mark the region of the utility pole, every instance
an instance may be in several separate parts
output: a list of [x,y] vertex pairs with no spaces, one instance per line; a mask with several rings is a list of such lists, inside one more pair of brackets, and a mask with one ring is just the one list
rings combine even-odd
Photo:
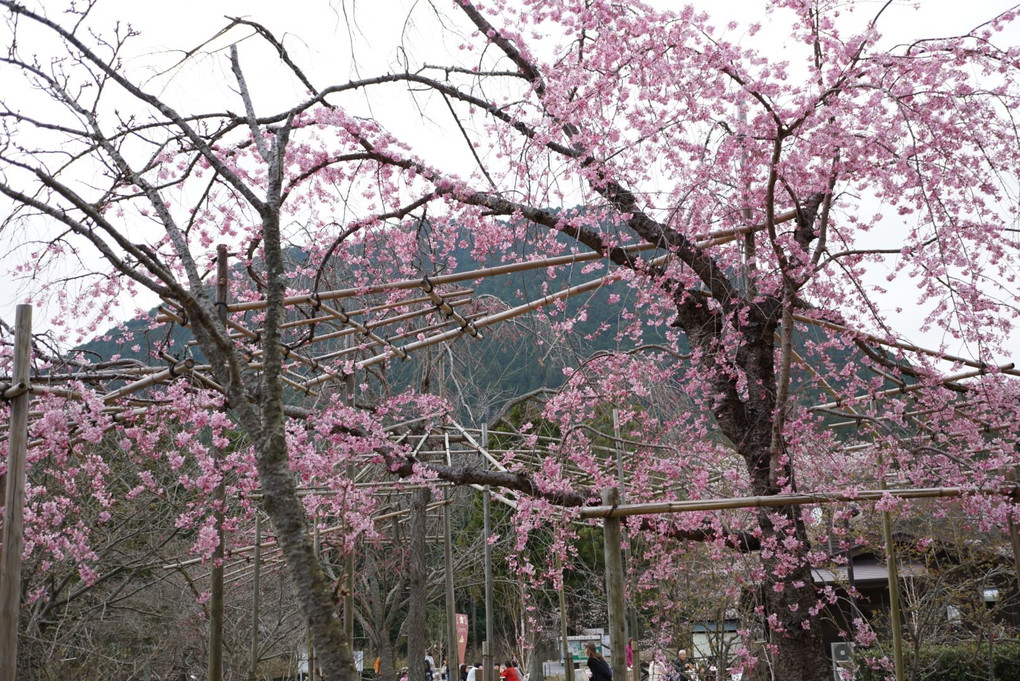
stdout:
[[[345,636],[352,651],[354,650],[354,627],[355,613],[354,594],[355,545],[352,541],[350,550],[346,552],[344,567],[344,575],[345,591],[343,599],[344,605],[344,617],[343,621]],[[345,376],[345,397],[347,405],[353,407],[355,403],[355,396],[356,376],[353,372]],[[349,466],[347,471],[349,479],[354,479],[354,472],[353,467]],[[350,346],[350,336],[344,336],[345,349]]]
[[27,427],[30,397],[30,364],[32,309],[30,305],[21,304],[16,307],[15,340],[12,382],[11,386],[0,386],[3,398],[10,400],[9,449],[4,500],[4,517],[2,553],[0,557],[0,681],[16,681],[17,672],[18,619],[20,603],[21,577],[21,557],[24,538],[24,522],[25,466],[27,447]]
[[[485,570],[485,620],[486,638],[483,645],[483,681],[493,681],[493,652],[492,648],[494,635],[492,551],[489,539],[491,533],[490,520],[490,495],[489,486],[485,485],[483,493],[483,530]],[[487,423],[483,423],[481,433],[483,449],[488,450],[488,430]]]
[[[224,616],[224,574],[223,565],[225,536],[223,531],[225,496],[225,489],[221,464],[223,452],[215,450],[216,467],[220,477],[212,493],[213,517],[218,541],[212,555],[212,560],[209,608],[209,642],[208,675],[209,681],[222,681],[223,622]],[[227,246],[221,243],[217,249],[216,311],[221,330],[226,333],[228,290],[228,261]]]
[[260,594],[261,560],[261,522],[260,511],[255,509],[255,537],[253,563],[253,591],[252,614],[252,629],[251,640],[249,681],[255,681],[257,677],[259,640]]
[[568,626],[566,602],[566,594],[565,571],[562,557],[557,555],[557,563],[561,573],[561,584],[558,595],[561,624],[561,653],[563,658],[564,672],[564,681],[574,681],[573,666],[573,658],[569,648],[568,637]]
[[[619,420],[619,411],[615,408],[612,413],[613,417],[614,439],[614,446],[617,462],[618,480],[620,499],[620,504],[625,503],[625,473],[623,459],[623,449],[621,445],[621,432]],[[628,617],[627,637],[638,639],[639,635],[638,628],[637,607],[633,601],[627,609]],[[641,665],[640,644],[633,647],[632,654],[633,658],[632,681],[641,681]],[[623,550],[624,565],[629,564],[630,557],[628,548]],[[631,596],[632,600],[636,591],[632,580],[631,585]]]
[[445,580],[448,651],[447,660],[447,681],[459,681],[459,657],[455,599],[452,546],[452,513],[451,509],[452,497],[451,490],[447,487],[445,497],[446,503],[443,510],[444,528]]

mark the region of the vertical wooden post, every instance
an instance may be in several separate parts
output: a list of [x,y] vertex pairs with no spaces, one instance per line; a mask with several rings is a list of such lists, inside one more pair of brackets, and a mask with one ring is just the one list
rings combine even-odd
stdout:
[[[489,488],[486,484],[483,491],[483,526],[485,569],[485,597],[486,639],[483,645],[483,681],[493,681],[493,658],[492,644],[494,637],[493,589],[492,550],[489,539],[491,533],[490,518],[490,493]],[[482,447],[487,450],[488,446],[488,435],[487,424],[483,422],[481,431]]]
[[[354,599],[354,584],[355,548],[353,544],[345,556],[344,575],[345,590],[344,599],[344,617],[343,621],[345,636],[352,651],[354,650],[354,610],[355,606]],[[345,376],[345,396],[348,406],[353,406],[356,380],[354,373]],[[349,466],[347,473],[349,479],[354,479],[353,467]],[[345,336],[345,348],[350,342],[350,336]]]
[[[892,534],[892,525],[891,514],[887,511],[882,511],[883,531],[887,555],[888,571],[888,585],[890,600],[890,622],[893,646],[893,658],[896,681],[904,681],[904,670],[902,644],[902,636],[900,606],[900,594],[898,582],[897,554]],[[884,491],[887,487],[885,474],[884,459],[880,452],[879,457],[879,469],[880,473],[879,486]]]
[[[621,436],[619,420],[619,410],[613,409],[613,422],[615,442],[614,447],[617,460],[618,480],[620,495],[620,504],[625,503],[625,474],[623,460],[623,449],[620,444]],[[638,639],[637,607],[632,601],[626,605],[627,613],[627,625],[626,637]],[[635,645],[632,652],[633,658],[632,681],[641,681],[640,645]],[[630,558],[628,547],[623,550],[624,565],[629,564]],[[631,599],[633,599],[634,585],[632,580],[631,585]]]
[[[309,671],[307,679],[310,681],[317,681],[321,678],[317,670],[317,655],[311,637],[311,633],[309,630],[308,647]],[[313,516],[313,550],[317,562],[321,562],[320,555],[320,539],[318,519],[318,510],[316,510]]]
[[[213,517],[218,539],[217,545],[213,552],[212,559],[209,611],[209,640],[208,677],[209,681],[222,681],[223,622],[224,616],[224,576],[223,565],[225,536],[223,531],[225,491],[219,459],[222,459],[222,452],[215,451],[213,455],[217,457],[216,467],[220,477],[212,493]],[[226,327],[228,291],[228,258],[226,245],[220,244],[217,248],[216,310],[221,329],[225,331]]]
[[[607,517],[604,522],[604,549],[606,576],[606,587],[609,621],[611,660],[614,679],[626,679],[625,646],[626,648],[624,581],[622,558],[622,544],[621,521],[615,517]],[[615,488],[602,489],[602,504],[608,506],[617,506],[620,502],[619,489]]]
[[255,534],[253,564],[253,590],[252,613],[252,625],[249,680],[256,681],[259,656],[258,650],[259,648],[260,588],[261,556],[261,516],[256,508],[255,517]]
[[345,637],[352,651],[354,650],[354,599],[353,595],[354,587],[354,557],[355,546],[353,544],[345,556],[344,575],[345,592],[344,597],[344,627]]
[[16,307],[15,345],[13,361],[12,390],[21,392],[12,398],[10,409],[8,466],[6,476],[2,554],[0,565],[0,681],[15,681],[17,676],[17,644],[21,581],[21,556],[23,544],[25,465],[27,446],[27,427],[30,396],[29,392],[32,306],[23,304]]
[[445,491],[445,502],[443,511],[444,529],[445,578],[448,650],[447,663],[447,681],[459,681],[459,657],[455,599],[452,548],[451,493],[448,486]]
[[[1014,515],[1012,509],[1008,516],[1008,525],[1013,556],[1014,567],[1015,575],[1018,581],[1018,586],[1020,586],[1020,528],[1014,520]],[[1013,486],[1013,490],[1011,496],[1011,500],[1015,506],[1020,500],[1020,490],[1016,487],[1020,481],[1020,467],[1016,466],[1006,473],[1006,478]],[[1015,449],[1019,449],[1015,445]]]
[[563,657],[564,673],[564,681],[574,681],[573,676],[573,661],[568,642],[568,624],[566,602],[566,595],[565,572],[563,564],[563,560],[561,556],[557,556],[557,563],[561,573],[561,586],[559,590],[559,606],[561,622],[561,653]]
[[1009,516],[1009,528],[1011,544],[1012,549],[1015,575],[1020,587],[1020,529],[1014,521],[1012,511]]
[[900,595],[898,583],[898,575],[896,549],[892,538],[891,523],[891,518],[888,511],[883,511],[883,528],[887,553],[890,603],[890,614],[893,643],[893,653],[896,681],[903,681],[904,677],[900,604]]

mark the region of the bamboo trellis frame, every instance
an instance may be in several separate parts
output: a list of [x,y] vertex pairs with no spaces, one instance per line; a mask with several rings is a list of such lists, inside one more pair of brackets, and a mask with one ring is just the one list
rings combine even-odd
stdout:
[[[327,333],[311,334],[301,348],[287,346],[284,353],[294,366],[286,368],[285,382],[299,392],[316,396],[315,389],[328,382],[346,380],[351,370],[356,372],[417,351],[466,336],[480,338],[483,329],[509,321],[545,307],[614,283],[620,276],[616,271],[573,284],[500,311],[463,314],[456,309],[474,303],[473,289],[452,288],[464,282],[548,268],[572,267],[605,259],[600,253],[586,252],[421,278],[378,283],[372,286],[287,296],[285,306],[306,308],[312,313],[305,318],[291,320],[282,325],[285,332],[324,326]],[[222,390],[210,376],[209,367],[167,357],[172,363],[168,368],[137,366],[93,372],[83,371],[50,374],[36,379],[27,389],[70,399],[83,399],[78,391],[54,386],[69,381],[97,382],[135,378],[124,385],[108,391],[102,398],[117,422],[129,416],[143,416],[148,405],[142,400],[125,406],[122,400],[152,386],[185,376],[210,389]],[[989,367],[972,360],[797,314],[793,319],[897,350],[942,359],[975,369],[942,377],[937,382],[949,386],[990,371],[1020,376],[1012,364]],[[896,387],[869,394],[842,398],[801,356],[796,358],[835,400],[812,408],[816,410],[834,409],[919,390],[928,383],[904,385],[884,376]],[[228,305],[230,337],[240,341],[258,342],[260,332],[243,326],[243,314],[264,309],[266,302],[255,300]],[[507,469],[462,426],[453,423],[450,434],[500,470]],[[696,244],[704,249],[723,245],[761,226],[710,232],[697,238]],[[363,342],[343,349],[328,349],[318,352],[303,349],[357,335]],[[514,449],[519,462],[533,467],[546,455],[546,449]],[[439,314],[439,322],[389,334],[384,329],[421,320],[430,314]],[[166,305],[156,319],[186,325],[187,319]],[[0,391],[6,399],[25,388],[0,381]],[[422,437],[415,450],[421,454],[441,455],[443,449],[423,449],[428,437]],[[667,445],[626,440],[625,447],[663,448]],[[254,347],[249,354],[251,366],[258,371],[261,351]],[[366,302],[355,309],[347,310],[341,301],[357,298]],[[673,256],[664,253],[650,259],[652,265],[663,265]],[[655,249],[650,245],[636,245],[625,248],[631,254]],[[792,220],[796,213],[792,211],[776,217],[776,223]],[[385,303],[372,303],[371,296],[390,295]],[[590,480],[589,474],[574,469],[579,480]],[[350,362],[361,352],[379,350]],[[501,500],[514,505],[512,493]],[[411,342],[398,344],[413,335],[419,336]],[[336,366],[338,360],[348,361],[347,367]],[[401,292],[409,293],[407,297],[392,299]],[[358,475],[369,475],[367,466]],[[614,441],[608,433],[599,435]],[[0,437],[7,436],[0,426]]]
[[[582,294],[612,283],[619,276],[612,273],[556,291],[502,311],[476,316],[461,315],[455,308],[471,303],[471,288],[439,293],[440,286],[507,274],[592,262],[603,257],[596,253],[579,253],[450,274],[377,284],[366,288],[353,288],[293,296],[286,298],[287,306],[309,305],[313,311],[323,310],[328,314],[287,322],[285,328],[336,322],[343,328],[312,338],[309,344],[359,334],[369,342],[351,348],[310,355],[291,347],[284,348],[286,356],[312,374],[288,372],[284,379],[292,388],[308,394],[326,382],[346,379],[347,372],[327,366],[327,362],[376,346],[383,351],[354,362],[354,371],[364,369],[427,347],[452,340],[464,335],[477,336],[483,328],[507,321],[573,296]],[[798,314],[796,320],[838,332],[851,334],[868,342],[974,367],[976,371],[944,377],[941,382],[948,384],[976,376],[990,369],[979,362],[904,342],[886,339],[864,332],[856,332],[844,326]],[[74,380],[99,380],[136,374],[152,374],[135,391],[173,377],[173,369],[136,368],[91,375],[55,374],[44,377],[47,383]],[[388,325],[414,320],[438,309],[446,320],[416,331],[426,336],[404,345],[396,345],[394,341],[413,335],[414,330],[391,337],[380,335],[376,330]],[[367,305],[351,312],[323,303],[358,296],[415,290],[421,290],[426,294],[376,305]],[[697,240],[698,246],[709,247],[726,243],[756,228],[722,230],[706,234]],[[392,317],[359,322],[354,317],[401,308],[410,308],[430,301],[436,307],[427,309],[412,309]],[[230,323],[232,338],[256,341],[260,335],[232,319]],[[229,304],[228,310],[236,313],[263,309],[264,300]],[[208,375],[208,367],[196,366],[192,372],[196,379],[213,389],[221,389]],[[916,386],[898,386],[894,389],[856,398],[872,400],[887,395],[917,390]],[[185,324],[186,319],[165,306],[157,319]],[[994,370],[1013,375],[1020,375],[1012,365],[1001,365]],[[786,222],[796,216],[792,211],[777,217],[776,222]],[[822,410],[846,403],[846,399],[815,407]],[[638,245],[627,248],[631,253],[649,250],[651,246]],[[666,254],[653,259],[652,263],[663,264],[670,256]],[[260,351],[256,349],[250,354],[255,369]],[[114,390],[107,401],[112,402],[124,395]],[[59,388],[40,388],[58,396]],[[454,329],[441,330],[447,324],[454,324]],[[11,387],[0,384],[6,393]]]

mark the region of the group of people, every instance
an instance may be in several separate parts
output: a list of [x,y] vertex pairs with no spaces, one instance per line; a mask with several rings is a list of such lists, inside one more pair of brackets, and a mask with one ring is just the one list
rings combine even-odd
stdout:
[[[708,669],[698,670],[684,649],[680,649],[677,656],[670,664],[664,681],[709,681],[715,679],[715,675]],[[590,681],[614,681],[612,668],[594,642],[588,642],[583,645],[587,656],[587,664],[590,674]],[[472,665],[461,664],[459,670],[459,681],[481,681],[482,663],[477,662]],[[445,668],[437,671],[432,655],[426,654],[426,681],[454,681],[446,677]],[[508,660],[500,668],[500,681],[524,681],[518,671],[516,661]],[[633,640],[629,638],[626,650],[626,660],[628,667],[633,666]],[[399,681],[408,681],[408,669],[403,667]]]
[[[689,658],[686,649],[680,649],[677,656],[670,664],[666,674],[666,681],[715,681],[716,677],[715,671],[706,667],[699,670]],[[587,662],[590,673],[590,681],[613,681],[613,675],[612,668],[599,651],[595,643],[589,642],[583,644],[588,657]],[[629,638],[626,650],[626,661],[628,668],[633,667],[633,640]]]
[[[426,653],[425,660],[425,681],[457,681],[446,674],[446,665],[437,669],[434,658],[430,653]],[[481,681],[482,662],[477,662],[472,665],[461,664],[459,668],[459,681]],[[500,681],[523,681],[517,669],[517,663],[512,660],[507,660],[504,665],[500,667]],[[404,667],[400,671],[399,681],[409,681],[409,675],[408,668]],[[379,674],[380,661],[376,659],[376,674]]]
[[703,664],[699,668],[688,656],[686,650],[682,649],[678,652],[677,658],[671,663],[671,669],[667,670],[666,681],[716,681],[719,677],[715,667]]
[[[460,681],[481,681],[481,676],[482,662],[477,662],[473,665],[460,664],[459,675]],[[502,681],[523,681],[518,673],[516,663],[509,659],[500,669],[500,677]]]

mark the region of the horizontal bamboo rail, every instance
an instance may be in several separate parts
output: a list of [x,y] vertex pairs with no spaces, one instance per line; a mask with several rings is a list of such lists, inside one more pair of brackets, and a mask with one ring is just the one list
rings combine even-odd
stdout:
[[[428,277],[433,285],[440,285],[473,280],[490,276],[495,276],[569,264],[587,262],[606,258],[603,254],[595,251],[535,260]],[[284,306],[305,305],[313,304],[315,299],[322,301],[369,295],[399,290],[422,288],[423,278],[416,278],[358,287],[308,294],[289,296],[284,299]],[[230,313],[260,310],[266,307],[266,300],[258,300],[230,304],[226,307]],[[162,307],[156,322],[181,321],[180,316]],[[634,244],[622,247],[626,252],[639,252],[658,248],[650,244]]]
[[[877,344],[923,355],[980,369],[987,369],[988,365],[983,362],[927,348],[910,343],[888,339],[866,332],[852,329],[846,326],[823,320],[816,319],[802,314],[794,313],[793,320],[852,335]],[[1000,373],[1016,376],[1020,376],[1020,371],[1011,367],[1007,370],[1000,370]]]
[[[883,397],[914,392],[930,387],[928,383],[915,383],[862,395],[853,396],[840,400],[810,407],[809,411],[816,411],[836,408],[847,405],[872,400]],[[971,371],[963,372],[943,377],[937,382],[942,385],[947,385],[958,381],[976,377],[989,373],[988,369],[984,368]],[[993,368],[1001,373],[1012,369],[1015,365],[1010,363]]]
[[784,494],[768,496],[741,497],[637,504],[622,504],[614,506],[595,506],[583,507],[579,514],[581,518],[587,519],[690,512],[750,508],[760,508],[862,501],[877,501],[887,497],[906,499],[935,498],[951,498],[967,496],[988,495],[1010,496],[1017,492],[1018,485],[1004,485],[1000,487],[978,488],[955,487],[872,490],[862,490],[850,493],[825,492]]
[[459,324],[463,330],[476,339],[481,339],[482,336],[473,323],[462,316],[450,305],[444,297],[440,295],[428,277],[424,277],[422,289],[430,298],[438,310],[451,319]]
[[[364,323],[365,327],[371,330],[424,316],[433,312],[433,309],[418,309],[390,317],[383,318]],[[354,335],[357,331],[348,327],[340,330],[315,336],[316,343]],[[355,352],[362,348],[355,346],[316,357],[320,361]],[[447,302],[452,307],[457,307],[469,304],[473,301],[469,298],[461,298]],[[388,337],[388,341],[393,342],[394,337]]]
[[[515,307],[473,320],[475,327],[479,329],[517,317],[559,300],[593,290],[619,279],[619,273],[614,273],[591,281],[553,293]],[[401,349],[407,353],[442,342],[452,339],[465,333],[464,328],[458,328],[404,345]],[[389,359],[389,355],[385,353],[358,362],[356,366],[360,369],[375,365]],[[330,379],[316,378],[305,384],[311,388]]]
[[[392,309],[431,302],[431,296],[419,296],[418,297],[400,300],[388,303],[345,311],[352,317],[372,314]],[[331,316],[317,316],[292,321],[281,324],[281,331],[314,324],[326,323],[334,318]],[[470,296],[474,291],[473,289],[457,289],[446,294],[446,299],[463,299]],[[388,319],[397,320],[400,316],[398,315]],[[365,325],[371,327],[370,323]]]

